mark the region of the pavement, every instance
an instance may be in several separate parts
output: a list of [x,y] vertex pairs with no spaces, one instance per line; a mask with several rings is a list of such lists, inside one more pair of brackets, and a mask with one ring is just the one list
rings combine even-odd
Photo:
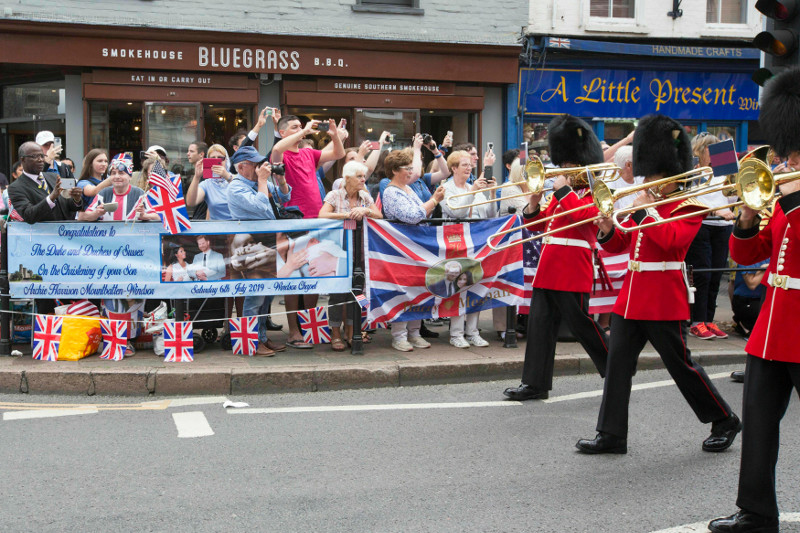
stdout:
[[[0,393],[103,395],[186,395],[306,392],[345,389],[406,386],[498,380],[517,380],[521,377],[526,339],[519,340],[517,348],[504,348],[503,343],[495,339],[490,312],[482,312],[479,324],[483,337],[490,342],[490,347],[461,349],[449,345],[447,326],[432,327],[441,337],[431,340],[432,348],[400,353],[391,347],[391,334],[386,330],[378,330],[372,336],[372,342],[364,345],[364,355],[332,351],[330,345],[317,346],[312,350],[289,349],[270,358],[238,356],[222,349],[218,342],[207,346],[191,363],[167,363],[150,350],[138,350],[135,355],[118,362],[99,359],[99,355],[93,355],[76,362],[65,361],[49,362],[32,360],[30,346],[14,345],[14,349],[22,351],[22,357],[0,357]],[[690,336],[688,344],[694,359],[704,365],[745,363],[744,339],[730,332],[729,339],[700,340]],[[596,369],[578,342],[560,342],[557,346],[554,375],[559,376],[595,373]],[[640,369],[663,368],[663,363],[649,344],[642,353],[638,365]],[[731,312],[729,305],[720,295],[716,321],[725,329],[731,325]],[[281,315],[273,319],[284,327],[270,337],[275,341],[285,343],[287,327],[285,316]],[[283,311],[276,300],[272,311]]]

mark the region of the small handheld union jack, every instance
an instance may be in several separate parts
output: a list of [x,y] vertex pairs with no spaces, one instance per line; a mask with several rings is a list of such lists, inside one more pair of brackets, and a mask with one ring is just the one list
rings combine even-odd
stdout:
[[149,183],[151,187],[146,196],[147,206],[159,215],[165,228],[172,234],[176,234],[192,229],[182,191],[180,176],[169,178],[160,162],[156,161],[149,177]]
[[308,310],[298,311],[297,315],[300,322],[300,326],[306,343],[317,344],[330,343],[331,339],[331,334],[328,319],[326,307],[317,307]]
[[128,321],[102,319],[101,322],[101,327],[103,338],[103,348],[100,359],[118,361],[123,360],[127,346],[127,331]]
[[229,319],[230,333],[233,353],[237,355],[246,355],[251,356],[255,354],[258,346],[258,317],[242,317]]
[[166,321],[164,324],[164,338],[165,362],[193,362],[193,334],[191,322],[180,322]]
[[33,359],[38,360],[53,361],[57,361],[62,329],[63,318],[59,316],[45,315],[39,315],[35,315],[33,341]]

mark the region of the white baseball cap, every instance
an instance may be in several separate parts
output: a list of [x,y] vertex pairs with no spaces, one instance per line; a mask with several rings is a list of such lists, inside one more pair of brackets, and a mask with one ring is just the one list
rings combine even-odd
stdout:
[[154,152],[156,153],[160,152],[165,158],[167,154],[166,150],[162,147],[158,145],[152,145],[145,151],[148,152]]
[[55,138],[54,134],[50,131],[45,130],[38,132],[35,138],[35,142],[41,146],[42,146],[48,143],[54,142]]

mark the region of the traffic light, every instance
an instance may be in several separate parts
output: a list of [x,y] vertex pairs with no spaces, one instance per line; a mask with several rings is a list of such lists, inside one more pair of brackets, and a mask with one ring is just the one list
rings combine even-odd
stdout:
[[764,65],[751,78],[761,86],[770,78],[786,68],[800,65],[800,54],[798,50],[798,36],[800,32],[800,17],[798,17],[798,0],[757,0],[755,8],[767,18],[766,30],[758,34],[753,41],[754,46],[766,53]]

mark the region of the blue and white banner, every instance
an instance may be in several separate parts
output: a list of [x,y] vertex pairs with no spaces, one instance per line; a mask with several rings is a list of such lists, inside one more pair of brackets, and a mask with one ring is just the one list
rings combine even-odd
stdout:
[[220,297],[258,295],[340,293],[351,290],[352,266],[352,242],[341,221],[321,219],[295,220],[193,222],[191,232],[171,235],[159,223],[42,223],[31,225],[19,222],[10,222],[8,236],[10,293],[12,298],[42,298],[57,299],[96,298],[143,299]]

